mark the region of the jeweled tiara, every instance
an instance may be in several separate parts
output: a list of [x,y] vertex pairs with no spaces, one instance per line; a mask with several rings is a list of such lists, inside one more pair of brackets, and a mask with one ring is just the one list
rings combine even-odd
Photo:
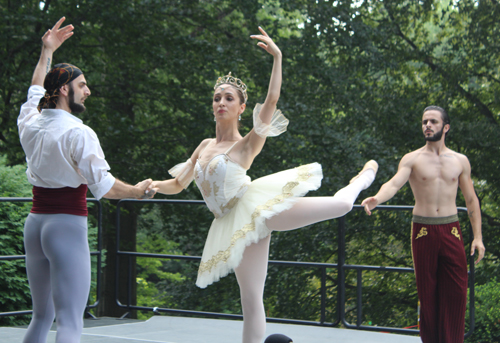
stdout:
[[214,90],[218,88],[220,85],[225,84],[229,84],[233,86],[240,91],[243,95],[246,103],[248,98],[247,93],[247,87],[245,83],[244,83],[239,79],[232,76],[230,71],[229,74],[223,77],[219,77],[214,87]]

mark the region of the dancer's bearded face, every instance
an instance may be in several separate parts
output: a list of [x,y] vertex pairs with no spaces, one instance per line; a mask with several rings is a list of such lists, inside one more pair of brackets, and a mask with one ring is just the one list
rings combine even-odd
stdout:
[[422,121],[422,128],[424,135],[426,141],[435,142],[440,141],[443,135],[445,126],[442,119],[440,111],[431,110],[424,113]]
[[441,140],[441,138],[443,134],[444,127],[442,127],[441,130],[431,135],[425,135],[425,140],[433,142]]
[[90,95],[90,91],[82,74],[76,79],[72,82],[67,85],[69,85],[68,96],[68,103],[71,113],[81,113],[85,111],[86,107],[84,106],[84,102],[89,95]]

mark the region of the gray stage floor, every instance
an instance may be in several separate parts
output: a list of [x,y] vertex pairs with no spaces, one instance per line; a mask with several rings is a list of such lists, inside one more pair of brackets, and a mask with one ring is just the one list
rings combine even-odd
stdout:
[[[95,320],[86,319],[81,342],[104,343],[141,343],[145,342],[162,343],[236,343],[241,342],[242,321],[176,317],[171,317],[163,315],[153,317],[146,321],[120,320],[112,318],[103,318]],[[295,343],[401,343],[414,343],[421,342],[420,337],[333,328],[284,324],[268,323],[266,336],[275,333],[282,333],[292,338]],[[26,329],[17,327],[0,327],[0,343],[20,343]],[[55,332],[51,330],[47,343],[55,343]]]

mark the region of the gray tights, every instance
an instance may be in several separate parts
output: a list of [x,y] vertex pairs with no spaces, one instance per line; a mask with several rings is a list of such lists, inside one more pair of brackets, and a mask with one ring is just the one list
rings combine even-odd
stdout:
[[87,236],[87,217],[65,214],[38,214],[30,213],[26,221],[24,231],[24,241],[26,253],[26,266],[33,304],[33,316],[24,339],[22,343],[45,343],[51,326],[56,316],[57,327],[56,343],[79,343],[83,325],[83,314],[87,303],[90,287],[90,255]]

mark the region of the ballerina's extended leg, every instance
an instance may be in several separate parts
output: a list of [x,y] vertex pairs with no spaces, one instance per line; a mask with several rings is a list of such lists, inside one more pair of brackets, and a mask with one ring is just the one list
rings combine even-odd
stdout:
[[[272,230],[284,231],[299,228],[317,222],[343,216],[351,210],[354,202],[361,191],[370,186],[374,179],[378,166],[375,161],[369,161],[357,176],[352,179],[350,184],[337,192],[333,197],[313,197],[299,198],[292,208],[273,217],[267,221],[268,228]],[[245,249],[242,261],[235,271],[239,286],[244,319],[243,327],[243,343],[261,343],[265,335],[266,322],[263,301],[263,294],[267,270],[270,235],[256,243],[252,244]]]
[[332,197],[306,197],[298,198],[296,203],[288,210],[282,212],[266,221],[269,230],[282,231],[292,230],[318,222],[332,219],[340,217],[351,211],[354,203],[360,192],[369,187],[374,180],[378,168],[378,164],[372,160],[366,163],[364,167],[358,175],[351,179],[350,184],[340,190]]

